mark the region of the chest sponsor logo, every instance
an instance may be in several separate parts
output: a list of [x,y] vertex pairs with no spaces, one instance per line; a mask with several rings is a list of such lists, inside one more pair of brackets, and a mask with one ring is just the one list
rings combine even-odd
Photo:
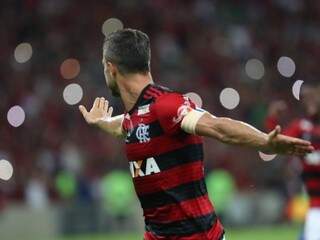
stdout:
[[130,171],[133,178],[140,177],[142,177],[157,173],[161,172],[160,171],[159,167],[154,158],[152,156],[151,158],[147,158],[146,160],[133,161],[129,162]]
[[320,151],[316,151],[314,152],[313,152],[309,154],[306,156],[306,160],[305,160],[307,164],[312,165],[319,166],[320,164]]
[[148,125],[143,124],[139,124],[137,129],[136,132],[136,136],[139,141],[139,143],[145,143],[150,141],[149,130],[150,126]]

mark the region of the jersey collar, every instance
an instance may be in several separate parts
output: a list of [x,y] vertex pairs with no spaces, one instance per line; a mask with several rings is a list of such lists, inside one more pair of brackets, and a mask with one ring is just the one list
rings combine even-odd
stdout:
[[144,97],[145,93],[153,84],[150,83],[144,87],[139,96],[136,102],[132,108],[127,112],[130,114],[131,114],[135,111],[138,106],[139,106],[147,100],[150,100],[148,99],[147,99]]

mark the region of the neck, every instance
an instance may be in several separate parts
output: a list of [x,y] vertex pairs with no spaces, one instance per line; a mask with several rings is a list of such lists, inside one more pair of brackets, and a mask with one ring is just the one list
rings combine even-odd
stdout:
[[135,74],[127,75],[118,81],[118,85],[120,93],[120,96],[125,107],[126,111],[130,111],[133,107],[137,101],[142,91],[148,84],[153,83],[152,77],[150,73],[146,74]]

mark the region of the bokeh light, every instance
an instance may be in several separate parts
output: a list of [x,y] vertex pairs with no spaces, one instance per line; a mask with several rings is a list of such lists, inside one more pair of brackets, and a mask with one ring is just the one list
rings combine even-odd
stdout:
[[266,161],[270,161],[274,159],[277,155],[275,154],[266,154],[260,151],[259,150],[259,155],[262,160]]
[[257,80],[261,79],[264,76],[265,72],[264,64],[259,60],[257,59],[251,59],[249,60],[248,60],[245,66],[245,70],[247,75],[251,78]]
[[19,63],[24,63],[30,60],[32,56],[33,50],[32,51],[32,46],[28,43],[21,43],[15,48],[14,55],[15,60]]
[[197,107],[201,108],[203,103],[202,100],[202,99],[199,94],[192,92],[190,92],[184,95],[187,96],[191,101],[195,103]]
[[70,59],[66,59],[61,65],[60,68],[60,72],[63,78],[68,79],[72,79],[76,77],[77,77],[80,72],[80,64],[78,60],[73,58],[68,58]]
[[292,92],[294,97],[298,100],[300,100],[300,95],[302,84],[305,82],[302,80],[299,80],[295,81],[295,82],[292,87]]
[[25,120],[25,113],[22,107],[21,107],[17,105],[10,108],[7,114],[7,119],[10,125],[12,125],[14,127],[18,127],[22,125]]
[[285,77],[289,78],[293,76],[296,70],[296,66],[294,61],[290,58],[285,56],[283,56],[279,58],[277,65],[278,70],[281,75]]
[[111,33],[124,28],[123,24],[120,19],[114,18],[110,18],[105,21],[102,26],[102,33],[106,36],[107,36]]
[[13,173],[13,167],[10,162],[4,159],[1,159],[0,162],[0,179],[7,181],[8,180],[12,177]]
[[82,87],[78,84],[73,83],[66,86],[63,92],[63,97],[66,103],[70,105],[74,105],[80,102],[83,96],[83,91]]
[[234,109],[235,108],[239,105],[240,101],[240,96],[238,92],[235,89],[231,88],[226,88],[222,90],[220,94],[220,101],[223,106],[224,107],[230,110]]

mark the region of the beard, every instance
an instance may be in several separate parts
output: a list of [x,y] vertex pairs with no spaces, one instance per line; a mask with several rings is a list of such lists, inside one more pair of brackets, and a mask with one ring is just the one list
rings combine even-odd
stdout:
[[118,89],[118,88],[110,88],[111,92],[114,97],[120,97],[120,93]]
[[120,91],[118,86],[115,80],[116,79],[112,79],[108,78],[108,84],[107,84],[109,89],[110,89],[111,92],[114,97],[120,97]]

